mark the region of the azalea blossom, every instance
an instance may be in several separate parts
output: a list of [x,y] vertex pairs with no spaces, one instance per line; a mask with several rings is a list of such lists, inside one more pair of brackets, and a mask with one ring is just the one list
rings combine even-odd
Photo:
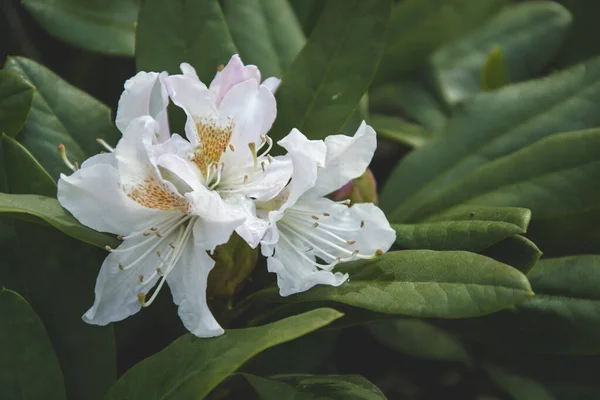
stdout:
[[376,135],[373,129],[363,122],[353,137],[342,135],[332,135],[323,140],[309,140],[296,129],[278,143],[287,150],[293,162],[293,175],[290,184],[273,200],[266,202],[257,202],[258,214],[269,221],[269,227],[261,243],[262,254],[267,257],[268,270],[277,274],[277,280],[281,295],[285,296],[305,291],[318,284],[338,286],[348,279],[348,275],[331,271],[338,263],[359,259],[373,258],[388,250],[394,242],[396,235],[382,211],[375,205],[368,203],[355,204],[350,207],[347,201],[339,202],[333,201],[324,196],[340,188],[349,181],[362,175],[372,159],[376,146]]

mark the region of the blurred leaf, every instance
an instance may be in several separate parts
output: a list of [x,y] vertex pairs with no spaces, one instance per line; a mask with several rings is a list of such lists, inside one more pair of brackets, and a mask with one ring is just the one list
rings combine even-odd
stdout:
[[52,400],[65,399],[65,390],[63,382],[63,378],[58,361],[46,332],[39,318],[23,298],[13,291],[2,288],[0,292],[0,318],[2,325],[0,332],[0,386],[0,396],[4,399],[36,400],[41,399]]
[[[380,204],[394,222],[416,221],[432,211],[440,211],[448,199],[444,192],[457,188],[465,178],[483,171],[492,172],[491,162],[496,162],[495,167],[507,164],[503,157],[547,136],[560,132],[600,125],[600,114],[597,104],[600,104],[600,59],[539,80],[510,86],[497,91],[479,94],[465,106],[463,111],[449,122],[444,132],[431,141],[428,145],[411,153],[397,166],[384,187],[380,199]],[[562,168],[552,160],[537,155],[537,149],[531,148],[519,158],[532,157],[527,163],[538,163],[541,167],[546,159],[548,168]],[[494,177],[485,183],[485,187],[496,187],[508,177],[493,171]],[[514,176],[523,173],[523,177],[533,173],[525,169],[527,164],[523,164],[511,171]],[[530,207],[517,196],[513,195],[513,199],[517,206],[531,208],[536,219],[538,210]],[[493,205],[511,205],[507,194],[506,203]],[[570,157],[563,149],[561,157]],[[563,192],[566,197],[571,192]],[[463,193],[468,197],[473,193]]]
[[321,139],[332,133],[338,132],[352,115],[363,95],[367,90],[379,63],[384,47],[390,16],[391,0],[376,0],[368,2],[357,0],[330,0],[327,5],[307,43],[284,74],[282,83],[277,93],[278,116],[271,134],[275,140],[282,138],[294,127],[313,139]]
[[203,398],[222,381],[252,357],[266,349],[294,339],[324,326],[341,317],[342,314],[332,309],[322,308],[259,327],[234,330],[229,330],[222,336],[210,339],[199,338],[187,333],[157,354],[139,363],[124,374],[110,390],[107,399],[136,399],[159,398],[164,399]]
[[482,251],[481,254],[494,259],[500,262],[510,265],[526,274],[535,266],[542,256],[542,253],[535,243],[523,236],[517,234],[510,236]]
[[428,131],[418,125],[409,123],[404,121],[400,118],[377,114],[371,116],[370,123],[377,132],[378,135],[387,139],[401,143],[412,148],[417,148],[423,146],[432,136],[431,132]]
[[600,12],[600,3],[595,1],[583,0],[558,0],[573,16],[574,22],[556,58],[556,63],[560,67],[570,66],[600,54],[600,44],[596,38],[600,32],[598,28],[598,16]]
[[20,131],[25,123],[31,107],[34,91],[34,87],[18,75],[10,71],[4,70],[0,70],[0,131],[11,137],[15,137]]
[[559,354],[600,354],[600,293],[598,289],[600,282],[600,255],[586,255],[541,260],[532,271],[528,274],[535,296],[511,308],[489,316],[459,321],[443,321],[442,325],[459,332],[472,340],[492,344],[496,347],[521,352]]
[[23,5],[32,15],[42,27],[55,37],[77,47],[106,54],[133,56],[134,52],[134,35],[140,0],[54,0],[50,2],[46,0],[22,0]]
[[485,91],[491,91],[499,89],[509,84],[510,84],[510,76],[507,67],[505,58],[500,47],[496,46],[491,51],[485,60],[481,73],[481,88]]
[[306,40],[301,27],[288,0],[247,0],[242,2],[237,0],[225,0],[223,8],[231,34],[244,62],[248,64],[256,64],[260,69],[263,77],[275,76],[280,78],[283,72],[288,68],[294,58],[302,48]]
[[10,213],[11,216],[19,218],[21,214],[30,215],[41,219],[50,225],[68,235],[79,240],[104,249],[107,244],[116,248],[120,243],[115,237],[95,231],[79,223],[69,212],[65,210],[55,198],[36,195],[16,195],[0,193],[0,213]]
[[172,74],[180,73],[179,65],[183,62],[188,62],[195,68],[200,79],[207,84],[212,80],[217,71],[218,65],[226,64],[231,56],[237,51],[218,0],[172,0],[168,2],[161,0],[145,0],[142,4],[139,16],[139,22],[136,32],[136,68],[141,71],[161,71],[165,70]]
[[294,10],[298,20],[301,25],[305,35],[309,37],[326,5],[327,1],[317,0],[290,0],[290,4]]
[[358,375],[277,375],[269,379],[249,374],[243,374],[256,392],[261,400],[301,399],[306,400],[386,400],[384,394],[374,385],[366,379]]
[[314,287],[308,291],[286,297],[279,296],[278,288],[271,287],[258,292],[254,295],[254,304],[273,303],[319,302],[328,301],[337,302],[381,313],[404,315],[418,317],[463,318],[483,315],[497,311],[512,305],[532,295],[529,283],[523,274],[514,268],[478,254],[459,251],[404,250],[387,253],[374,260],[340,264],[336,270],[350,275],[350,280],[339,287],[321,285]]
[[70,173],[69,169],[65,166],[57,150],[58,144],[64,144],[72,160],[80,163],[89,157],[100,152],[102,148],[95,140],[101,138],[112,144],[116,143],[120,135],[111,120],[109,108],[92,97],[69,84],[41,65],[22,57],[9,57],[4,68],[21,75],[36,88],[30,113],[22,131],[16,138],[40,163],[56,181],[61,172]]
[[450,42],[469,32],[478,26],[482,25],[504,5],[510,0],[405,0],[398,3],[393,10],[389,40],[376,81],[379,83],[409,72],[425,62],[431,53],[442,44]]
[[559,400],[540,383],[530,378],[518,375],[506,370],[499,366],[489,362],[483,363],[483,368],[488,375],[497,386],[510,395],[513,400],[528,400],[532,399],[539,400]]
[[442,329],[425,321],[417,319],[396,319],[388,321],[380,321],[369,324],[367,328],[377,341],[385,346],[402,354],[424,359],[433,360],[450,361],[470,364],[470,358],[466,350],[460,340]]
[[439,77],[441,90],[448,101],[452,104],[463,101],[481,90],[481,74],[489,54],[495,47],[499,47],[505,59],[508,70],[507,76],[510,80],[519,82],[530,78],[539,73],[557,51],[565,36],[571,22],[570,13],[563,7],[553,2],[545,1],[529,1],[504,9],[480,27],[472,31],[468,35],[437,50],[432,57],[432,63]]

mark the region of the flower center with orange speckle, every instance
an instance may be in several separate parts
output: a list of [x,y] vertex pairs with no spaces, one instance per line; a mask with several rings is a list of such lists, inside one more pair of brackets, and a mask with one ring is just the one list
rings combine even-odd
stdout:
[[191,160],[196,164],[203,174],[206,174],[209,166],[218,164],[222,154],[226,151],[228,145],[233,131],[234,123],[230,120],[226,125],[220,126],[213,119],[204,119],[200,120],[196,119],[195,122],[199,145]]
[[155,176],[149,175],[142,183],[132,187],[132,188],[127,194],[128,196],[139,204],[147,208],[159,210],[163,211],[176,210],[187,212],[188,208],[188,203],[187,199],[172,192],[165,187]]

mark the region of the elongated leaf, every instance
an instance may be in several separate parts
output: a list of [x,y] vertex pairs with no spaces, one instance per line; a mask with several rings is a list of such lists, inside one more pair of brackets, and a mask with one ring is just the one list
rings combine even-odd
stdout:
[[30,110],[33,98],[34,91],[34,87],[20,76],[10,71],[4,70],[0,70],[0,131],[11,137],[15,137],[24,125]]
[[573,65],[600,54],[600,50],[597,45],[597,42],[593,39],[598,33],[597,16],[600,11],[600,3],[586,0],[561,0],[560,3],[569,10],[576,22],[572,26],[568,33],[566,40],[555,59],[555,61],[558,67],[567,67]]
[[140,0],[57,0],[50,2],[43,0],[23,0],[23,5],[42,26],[50,33],[56,37],[72,45],[89,50],[108,54],[134,56],[134,35]]
[[515,234],[483,250],[481,254],[494,259],[500,262],[510,265],[526,274],[535,266],[540,259],[543,253],[534,242],[521,235]]
[[356,0],[330,0],[327,5],[306,45],[294,60],[290,68],[284,75],[282,84],[277,93],[278,106],[278,115],[272,133],[273,139],[280,139],[295,127],[312,139],[319,139],[339,131],[351,116],[360,99],[367,90],[383,52],[390,16],[391,0],[375,0],[367,2]]
[[466,363],[470,363],[470,358],[465,348],[459,339],[449,333],[438,327],[425,321],[417,319],[395,319],[395,320],[375,322],[367,325],[369,332],[381,343],[387,347],[400,353],[423,359],[439,360]]
[[138,70],[153,71],[161,71],[165,70],[172,74],[181,73],[179,67],[180,63],[187,62],[194,66],[200,79],[208,84],[217,71],[217,66],[226,63],[237,50],[234,44],[218,0],[174,0],[167,2],[163,0],[147,0],[142,3],[136,35],[136,65]]
[[119,242],[116,238],[93,230],[82,225],[69,213],[60,204],[56,199],[48,197],[36,195],[16,195],[0,193],[0,213],[16,214],[15,217],[19,217],[19,213],[33,216],[39,218],[45,222],[66,234],[84,242],[103,248],[107,245],[117,247]]
[[255,303],[284,303],[333,301],[382,313],[422,317],[461,318],[483,315],[500,310],[533,295],[529,283],[524,275],[514,268],[477,254],[457,251],[406,250],[387,253],[375,260],[341,264],[337,270],[350,274],[350,280],[339,287],[317,286],[306,292],[286,297],[280,297],[277,288],[268,288],[255,294]]
[[377,132],[380,137],[401,143],[413,148],[417,148],[422,146],[431,138],[432,134],[420,126],[415,124],[408,123],[399,118],[382,115],[373,115],[371,118],[370,123]]
[[111,120],[109,108],[92,97],[72,86],[44,67],[30,60],[20,57],[10,57],[6,63],[5,68],[22,76],[36,88],[30,113],[22,132],[17,136],[17,140],[28,149],[53,178],[57,179],[60,173],[70,173],[69,169],[65,166],[57,150],[58,144],[64,144],[72,160],[80,163],[103,149],[95,140],[101,138],[112,144],[117,142],[119,134]]
[[283,72],[288,68],[294,58],[302,48],[306,40],[301,27],[288,0],[250,0],[246,1],[226,0],[224,4],[224,12],[231,34],[243,60],[247,63],[258,65],[264,77],[273,76],[281,77]]
[[58,361],[43,325],[38,317],[24,299],[15,292],[2,288],[0,292],[0,319],[2,323],[0,330],[0,383],[0,396],[4,399],[14,399],[31,400],[44,399],[53,400],[66,399],[62,375]]
[[496,385],[512,396],[513,400],[526,400],[530,399],[543,400],[557,400],[557,398],[542,384],[530,378],[513,373],[493,363],[488,362],[483,364],[484,370]]
[[[447,126],[444,133],[439,135],[425,147],[408,155],[396,168],[388,180],[381,195],[380,202],[383,209],[391,213],[390,218],[397,222],[414,221],[423,216],[418,210],[428,206],[434,198],[443,198],[443,192],[487,164],[547,136],[560,132],[591,127],[600,124],[600,114],[598,105],[600,100],[600,58],[585,64],[540,80],[517,85],[512,85],[498,91],[479,94]],[[527,207],[523,202],[517,205]],[[499,179],[503,175],[495,174]]]
[[461,321],[451,325],[451,329],[455,329],[474,340],[492,343],[497,347],[526,352],[561,354],[600,354],[600,296],[597,289],[600,281],[600,256],[589,255],[541,260],[528,276],[536,296],[515,306],[514,308],[481,318]]
[[428,56],[437,48],[443,44],[450,42],[483,24],[503,6],[510,2],[506,0],[490,0],[486,1],[472,0],[403,0],[396,5],[393,12],[389,40],[378,76],[377,82],[381,82],[390,78],[397,77],[414,69],[427,60]]
[[481,74],[489,54],[498,46],[508,68],[508,76],[512,82],[519,82],[530,78],[539,73],[560,47],[571,22],[570,13],[563,7],[555,2],[531,1],[505,8],[486,23],[460,39],[437,50],[432,56],[432,62],[440,81],[440,89],[451,104],[463,101],[481,90]]
[[243,364],[255,355],[268,348],[294,339],[324,326],[341,317],[342,314],[332,309],[322,308],[260,327],[226,331],[225,335],[211,339],[201,339],[188,334],[178,339],[159,353],[143,361],[125,373],[110,390],[107,399],[136,399],[159,398],[164,399],[203,398],[215,387]]
[[260,400],[278,400],[286,398],[300,398],[308,400],[312,399],[351,400],[386,400],[384,394],[374,385],[366,379],[358,375],[278,375],[269,379],[247,374],[243,374],[256,392]]

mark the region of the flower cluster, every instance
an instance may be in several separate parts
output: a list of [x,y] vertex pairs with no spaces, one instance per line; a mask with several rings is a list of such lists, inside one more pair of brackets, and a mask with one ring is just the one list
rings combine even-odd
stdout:
[[[219,245],[227,242],[234,231],[253,248],[260,245],[270,271],[275,273],[282,297],[304,291],[318,284],[340,286],[349,276],[333,270],[337,263],[380,255],[392,245],[395,235],[382,211],[373,204],[353,204],[325,197],[364,173],[376,148],[375,130],[363,122],[354,136],[332,135],[323,140],[309,140],[295,128],[279,143],[288,153],[274,158],[269,153],[274,143],[267,134],[276,117],[275,90],[281,81],[271,77],[262,82],[258,67],[244,65],[236,54],[207,87],[200,80],[192,66],[181,63],[182,74],[169,76],[165,73],[141,72],[126,82],[115,121],[123,135],[116,147],[88,159],[69,176],[61,175],[58,186],[58,199],[81,223],[99,231],[117,234],[122,243],[116,248],[106,247],[110,253],[102,265],[95,287],[95,302],[82,318],[88,323],[102,325],[121,320],[150,305],[166,282],[169,286],[180,317],[187,329],[200,338],[221,335],[223,330],[208,308],[206,296],[207,278],[215,263],[209,254]],[[185,137],[170,132],[167,114],[169,100],[186,112]]]

